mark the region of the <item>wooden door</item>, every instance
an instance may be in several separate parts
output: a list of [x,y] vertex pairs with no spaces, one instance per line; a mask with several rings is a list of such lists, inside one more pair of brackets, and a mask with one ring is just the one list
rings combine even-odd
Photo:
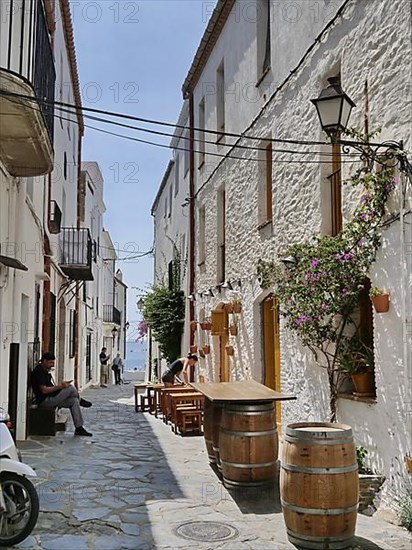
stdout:
[[230,381],[229,364],[229,359],[226,353],[225,347],[228,342],[228,315],[224,308],[212,311],[212,335],[218,337],[219,347],[219,353],[218,357],[219,363],[218,367],[219,377],[219,382],[225,382]]
[[[280,374],[280,341],[279,318],[279,306],[278,301],[274,296],[269,296],[262,304],[262,323],[263,345],[264,384],[268,387],[279,392],[281,391]],[[275,406],[276,421],[278,426],[278,431],[281,432],[281,406],[279,401]]]

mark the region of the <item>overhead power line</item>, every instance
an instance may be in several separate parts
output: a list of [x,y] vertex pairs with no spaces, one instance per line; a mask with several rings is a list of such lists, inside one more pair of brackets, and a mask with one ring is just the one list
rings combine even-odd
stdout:
[[[108,131],[94,126],[85,124],[85,127],[112,136],[140,143],[162,148],[170,149],[169,145],[159,143],[131,136]],[[194,150],[194,153],[203,154],[213,157],[254,162],[266,162],[265,158],[248,158],[236,156],[228,154],[224,154],[207,151]],[[110,123],[116,126],[126,127],[135,130],[158,134],[160,133],[147,129],[135,128],[135,127],[118,123],[90,115],[84,115],[85,118],[104,123]],[[276,159],[276,162],[281,163],[314,164],[324,163],[330,165],[330,161],[323,161],[318,159],[314,160]],[[294,154],[328,154],[322,152],[285,150],[279,150],[273,149],[273,152],[291,153]],[[20,96],[20,94],[14,94],[6,93],[7,96],[13,96],[19,99],[14,100],[10,98],[9,100],[13,102],[20,102],[21,98],[24,100],[28,99],[33,102],[38,102],[36,99],[29,96]],[[76,124],[76,120],[59,115],[55,113],[53,117]],[[267,150],[258,147],[239,146],[242,148],[256,151]],[[189,150],[184,147],[174,147],[173,149],[186,152]],[[290,140],[274,140],[266,139],[266,141],[277,141],[290,143]],[[316,144],[316,142],[300,142],[306,145]],[[234,143],[227,146],[234,148],[240,147]],[[39,107],[31,106],[32,110],[40,111]],[[59,109],[70,114],[73,112],[66,109]],[[265,142],[265,139],[259,138],[249,138],[252,139],[258,139]],[[355,161],[342,161],[350,163]],[[203,143],[215,143],[207,141]],[[74,106],[73,109],[78,109]],[[196,140],[201,142],[203,140]]]

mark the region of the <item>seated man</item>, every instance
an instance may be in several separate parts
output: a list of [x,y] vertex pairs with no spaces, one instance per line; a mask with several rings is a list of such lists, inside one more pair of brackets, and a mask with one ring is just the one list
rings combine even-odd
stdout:
[[36,403],[41,407],[52,407],[69,408],[72,416],[75,428],[75,435],[84,436],[93,436],[83,426],[83,419],[80,406],[89,407],[93,404],[81,398],[73,385],[69,381],[63,382],[60,386],[55,384],[49,371],[55,366],[55,357],[51,352],[47,352],[42,355],[40,363],[33,369],[31,376],[31,383],[36,399]]

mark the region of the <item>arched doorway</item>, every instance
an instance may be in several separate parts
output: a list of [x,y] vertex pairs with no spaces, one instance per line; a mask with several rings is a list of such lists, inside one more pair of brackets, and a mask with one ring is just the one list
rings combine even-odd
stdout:
[[[262,351],[263,357],[263,381],[266,386],[276,391],[281,392],[281,376],[280,353],[279,307],[278,299],[271,294],[261,303],[262,337],[263,347]],[[281,407],[280,402],[275,403],[276,411],[276,420],[278,427],[279,432],[281,428]]]
[[229,359],[226,353],[225,347],[228,343],[228,315],[224,303],[220,303],[212,312],[212,334],[215,338],[216,352],[215,356],[217,360],[217,367],[216,372],[220,382],[226,382],[230,381]]

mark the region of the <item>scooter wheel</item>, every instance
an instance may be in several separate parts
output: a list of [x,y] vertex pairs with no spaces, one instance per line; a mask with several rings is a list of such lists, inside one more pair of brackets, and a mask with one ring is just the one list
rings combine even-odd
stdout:
[[35,488],[29,479],[11,472],[2,472],[0,475],[0,484],[6,506],[6,510],[0,511],[0,547],[8,546],[12,546],[24,540],[29,536],[36,524],[39,513],[39,499]]

